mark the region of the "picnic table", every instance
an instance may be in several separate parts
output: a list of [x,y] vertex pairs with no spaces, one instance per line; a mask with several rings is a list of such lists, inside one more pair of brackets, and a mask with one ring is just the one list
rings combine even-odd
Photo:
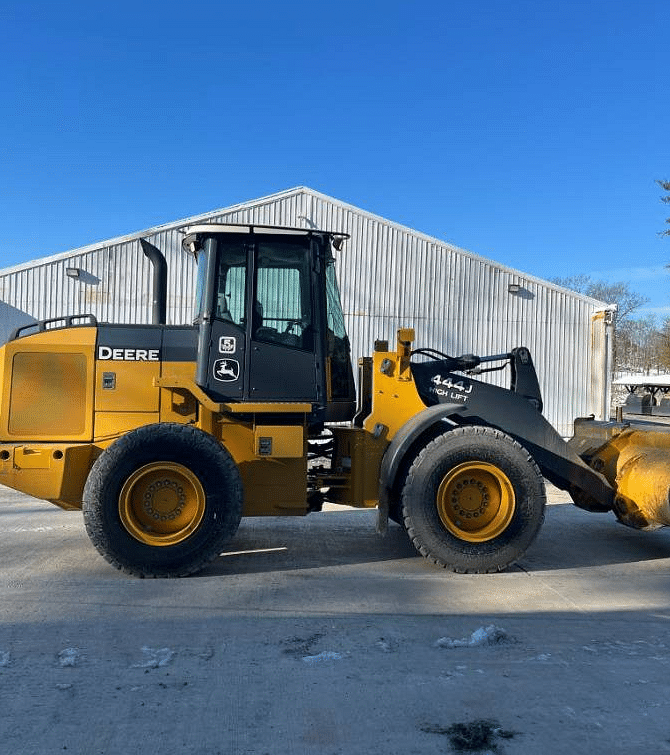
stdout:
[[621,376],[613,380],[613,384],[625,386],[628,392],[623,408],[623,413],[664,416],[670,416],[670,374],[649,375],[631,374]]

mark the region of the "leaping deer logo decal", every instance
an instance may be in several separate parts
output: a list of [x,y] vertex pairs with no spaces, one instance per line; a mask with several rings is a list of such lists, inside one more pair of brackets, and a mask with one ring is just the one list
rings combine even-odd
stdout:
[[227,382],[232,382],[238,380],[240,372],[240,365],[238,361],[234,359],[219,359],[214,362],[213,369],[213,374],[216,380]]

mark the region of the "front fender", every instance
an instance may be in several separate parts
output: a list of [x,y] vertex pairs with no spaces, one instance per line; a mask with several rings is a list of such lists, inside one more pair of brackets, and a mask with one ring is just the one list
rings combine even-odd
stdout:
[[426,433],[430,428],[456,414],[462,413],[465,408],[463,404],[448,404],[444,403],[429,407],[415,415],[402,426],[394,436],[384,454],[380,468],[379,493],[379,499],[376,529],[379,534],[386,534],[388,527],[388,521],[390,501],[394,484],[402,462],[408,452],[417,439]]

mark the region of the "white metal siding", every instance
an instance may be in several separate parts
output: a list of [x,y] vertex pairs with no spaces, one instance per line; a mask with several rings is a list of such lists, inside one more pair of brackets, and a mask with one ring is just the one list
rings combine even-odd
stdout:
[[[394,345],[397,327],[415,327],[417,347],[430,347],[453,355],[468,352],[483,354],[500,353],[524,344],[533,354],[545,400],[545,414],[561,434],[570,436],[573,417],[588,413],[600,399],[591,395],[591,318],[600,303],[538,280],[303,187],[257,200],[0,272],[0,323],[4,340],[15,326],[31,319],[45,319],[70,314],[93,313],[101,322],[150,322],[152,267],[141,251],[139,237],[145,237],[163,252],[168,264],[168,324],[182,324],[192,322],[195,264],[182,250],[179,228],[191,222],[220,221],[308,227],[347,232],[352,236],[337,257],[338,275],[354,359],[370,353],[375,339],[385,339]],[[66,277],[65,267],[78,267],[83,271],[79,280]],[[487,379],[507,385],[508,373],[492,373]],[[516,295],[507,290],[512,282],[522,287]]]

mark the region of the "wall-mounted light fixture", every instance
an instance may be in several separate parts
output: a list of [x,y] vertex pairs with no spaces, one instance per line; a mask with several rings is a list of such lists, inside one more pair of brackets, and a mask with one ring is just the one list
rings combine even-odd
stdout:
[[76,279],[80,278],[81,272],[80,268],[74,267],[66,267],[65,271],[67,276],[71,278]]
[[512,294],[516,294],[520,292],[521,288],[521,285],[517,283],[511,283],[509,284],[508,285],[508,293]]

